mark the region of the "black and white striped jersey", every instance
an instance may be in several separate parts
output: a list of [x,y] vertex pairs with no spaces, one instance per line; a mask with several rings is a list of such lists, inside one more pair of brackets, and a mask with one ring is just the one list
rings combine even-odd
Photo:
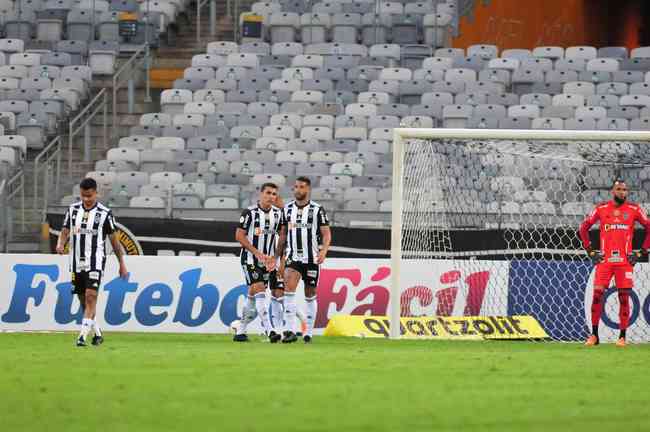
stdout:
[[98,202],[90,209],[84,209],[82,202],[77,202],[70,206],[64,217],[63,228],[67,228],[71,231],[69,240],[70,272],[98,271],[104,271],[106,259],[105,242],[106,236],[111,235],[115,230],[115,222],[112,212],[109,208]]
[[294,201],[290,201],[283,209],[283,223],[286,227],[287,231],[286,258],[292,261],[310,264],[316,263],[319,251],[319,247],[322,241],[320,231],[320,227],[329,225],[329,221],[325,209],[320,205],[313,201],[309,201],[305,206],[301,207]]
[[[253,246],[266,255],[275,255],[276,241],[282,221],[282,211],[280,208],[273,206],[268,210],[263,209],[258,205],[246,208],[240,217],[239,228],[246,231],[248,240]],[[242,265],[258,265],[258,259],[250,252],[242,247],[240,255]]]

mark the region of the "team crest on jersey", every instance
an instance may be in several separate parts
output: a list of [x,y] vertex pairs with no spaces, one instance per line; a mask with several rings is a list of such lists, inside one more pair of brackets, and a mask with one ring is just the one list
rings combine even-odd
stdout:
[[623,212],[622,216],[624,220],[627,220],[629,216],[630,215],[626,212]]

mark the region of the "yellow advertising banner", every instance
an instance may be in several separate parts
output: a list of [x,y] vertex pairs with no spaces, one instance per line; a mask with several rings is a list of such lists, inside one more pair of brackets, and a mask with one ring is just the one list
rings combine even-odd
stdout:
[[[401,332],[402,338],[409,339],[470,340],[516,340],[545,339],[549,336],[533,316],[492,316],[452,317],[401,317]],[[324,336],[344,336],[385,338],[389,336],[389,318],[384,316],[340,315],[331,318],[324,332]]]

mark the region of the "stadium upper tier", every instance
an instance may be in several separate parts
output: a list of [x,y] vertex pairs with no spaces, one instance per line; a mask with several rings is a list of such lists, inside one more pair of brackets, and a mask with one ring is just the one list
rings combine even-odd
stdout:
[[[404,36],[393,23],[386,27],[386,44],[366,37],[362,11],[350,12],[362,3],[316,3],[312,10],[286,11],[287,3],[257,3],[252,11],[265,12],[266,41],[238,43],[223,41],[209,43],[205,54],[197,55],[173,88],[161,92],[161,112],[142,115],[138,126],[101,160],[90,175],[98,179],[110,206],[179,210],[204,209],[239,209],[255,201],[257,187],[268,180],[279,184],[283,197],[288,198],[294,177],[306,174],[314,179],[314,199],[325,202],[329,209],[370,214],[342,219],[345,224],[360,216],[362,220],[389,220],[393,127],[451,127],[456,128],[650,130],[650,48],[627,49],[622,47],[542,47],[501,51],[494,45],[477,45],[462,49],[436,46],[427,36],[427,16],[441,17],[453,3],[382,3],[379,7],[391,20],[403,12],[417,10],[422,19],[412,21],[414,40],[393,42],[396,35]],[[583,175],[584,181],[566,185],[573,196],[544,195],[543,185],[496,163],[488,171],[498,178],[511,179],[507,192],[491,179],[459,187],[491,210],[501,212],[501,202],[533,202],[553,214],[575,216],[567,203],[581,201],[583,196],[600,196],[611,179],[610,173]],[[441,41],[457,17],[452,10],[432,34]],[[293,24],[277,27],[274,15],[292,16]],[[313,24],[314,13],[319,15],[322,24]],[[354,25],[340,21],[354,17]],[[636,199],[648,199],[644,191]]]
[[[149,25],[149,41],[152,46],[158,46],[159,34],[166,33],[168,26],[174,25],[178,14],[184,12],[189,1],[183,0],[157,0],[147,1],[125,0],[30,0],[0,0],[0,31],[5,38],[24,41],[24,50],[45,50],[69,52],[58,43],[63,40],[74,41],[81,46],[82,52],[74,51],[73,54],[90,54],[92,60],[93,51],[113,51],[117,54],[120,50],[120,44],[124,48],[143,44],[147,33],[146,26]],[[127,37],[120,34],[119,27],[121,19],[135,20],[135,34]],[[94,41],[109,42],[108,46],[97,45]],[[101,70],[96,73],[109,73]],[[121,15],[128,12],[128,17]]]

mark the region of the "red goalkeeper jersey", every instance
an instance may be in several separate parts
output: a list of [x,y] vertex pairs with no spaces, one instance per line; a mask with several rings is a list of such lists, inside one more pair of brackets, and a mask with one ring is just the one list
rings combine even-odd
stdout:
[[632,252],[632,244],[635,222],[638,222],[645,227],[646,233],[642,248],[647,249],[650,245],[650,220],[643,209],[639,205],[627,202],[619,206],[612,200],[597,206],[581,224],[579,230],[579,235],[584,248],[590,247],[589,230],[595,223],[600,222],[600,249],[603,255],[603,262],[615,264],[628,264],[627,255]]

